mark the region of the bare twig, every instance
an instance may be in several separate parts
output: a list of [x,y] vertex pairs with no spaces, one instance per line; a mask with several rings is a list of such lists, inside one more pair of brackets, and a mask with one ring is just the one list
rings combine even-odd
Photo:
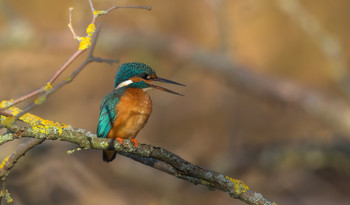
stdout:
[[76,34],[72,25],[72,13],[74,8],[72,7],[70,7],[69,10],[69,21],[68,26],[71,31],[75,40],[76,38],[77,40],[78,36]]
[[[47,85],[51,85],[63,72],[77,57],[83,53],[83,50],[77,50],[62,66],[50,79],[45,86],[44,86],[29,93],[16,99],[11,102],[9,106],[8,106],[3,109],[8,109],[8,108],[13,106],[28,99],[29,98],[33,97],[41,93],[45,92]],[[32,109],[30,108],[35,107],[33,106],[29,108]]]
[[[92,48],[91,48],[87,57],[80,65],[77,69],[72,72],[72,74],[63,81],[62,81],[55,86],[48,91],[50,92],[46,92],[40,96],[43,98],[45,98],[52,94],[65,85],[73,81],[74,79],[80,72],[82,70],[90,63],[96,60],[95,59],[93,56],[92,56],[95,45],[97,41],[99,30],[100,27],[98,27],[96,34],[93,39],[92,44]],[[16,114],[16,119],[19,119],[20,117],[31,109],[39,103],[32,103],[25,108],[17,115]]]
[[108,9],[104,11],[108,12],[107,13],[113,10],[121,8],[126,8],[139,9],[143,9],[150,10],[153,8],[149,6],[113,6]]
[[25,95],[13,100],[11,104],[10,105],[6,107],[6,109],[19,103],[23,101],[27,100],[27,99],[37,95],[42,92],[44,91],[44,87],[40,87],[42,88],[39,88]]
[[1,178],[6,177],[8,173],[14,166],[19,159],[23,156],[31,149],[37,145],[42,143],[45,139],[31,139],[31,140],[27,142],[20,145],[15,152],[14,152],[4,160],[2,162],[0,166],[0,176]]
[[37,145],[42,143],[45,139],[32,139],[27,142],[20,145],[15,152],[14,151],[11,155],[4,159],[0,165],[0,175],[2,186],[2,188],[0,196],[0,205],[3,197],[4,198],[5,198],[7,203],[9,203],[13,202],[13,200],[10,195],[10,194],[6,188],[6,178],[9,173],[9,172],[14,166],[19,159],[23,156],[30,150]]
[[98,25],[97,31],[94,38],[92,42],[91,48],[87,57],[86,60],[81,63],[77,69],[73,71],[71,75],[64,81],[61,82],[55,86],[52,90],[53,92],[57,90],[63,86],[71,82],[88,64],[95,61],[98,62],[104,62],[110,64],[112,64],[119,61],[117,60],[111,60],[103,59],[105,60],[100,60],[94,57],[93,56],[94,47],[95,47],[97,40],[100,28]]
[[112,64],[117,63],[119,62],[119,59],[108,59],[96,57],[93,57],[93,61],[97,62],[106,63],[110,65],[114,65]]
[[92,11],[93,16],[94,15],[95,9],[94,8],[94,4],[93,6],[92,0],[89,0],[90,7]]
[[[36,95],[42,94],[35,102],[23,110],[28,111],[38,104],[42,104],[45,100],[47,96],[59,88],[54,90],[47,89],[52,87],[52,85],[61,74],[68,68],[71,63],[75,60],[86,50],[90,47],[91,38],[95,33],[95,25],[96,21],[100,15],[106,14],[111,11],[118,8],[132,8],[145,9],[149,10],[152,8],[148,6],[113,6],[106,10],[95,11],[93,4],[91,0],[89,0],[90,7],[93,14],[91,22],[87,28],[87,37],[80,37],[76,34],[72,25],[72,14],[73,8],[69,8],[69,21],[68,26],[72,33],[74,38],[80,41],[80,45],[78,50],[62,65],[60,69],[56,71],[46,84],[42,87],[35,90],[10,102],[5,108],[0,108],[0,114],[6,114],[5,110]],[[88,61],[85,65],[93,61],[100,62],[105,62],[111,64],[119,60],[111,60],[100,58],[93,58],[92,53],[87,60]],[[60,84],[59,89],[61,86],[66,84],[64,80]],[[90,49],[93,53],[94,46]]]
[[82,129],[74,129],[70,127],[63,128],[61,133],[57,132],[53,127],[43,132],[38,132],[32,127],[28,127],[22,128],[14,124],[5,127],[12,133],[22,132],[22,137],[29,137],[44,140],[57,140],[70,142],[76,144],[83,149],[88,149],[115,150],[119,153],[131,158],[144,164],[160,170],[189,182],[206,186],[211,190],[216,189],[226,192],[233,198],[238,199],[248,204],[254,204],[271,205],[275,203],[266,199],[259,193],[252,190],[240,180],[234,179],[214,171],[195,165],[168,151],[162,148],[150,145],[140,144],[136,147],[128,140],[124,140],[123,144],[120,144],[117,140],[102,138],[98,138],[93,134]]
[[49,83],[51,83],[52,84],[63,72],[77,57],[83,53],[83,50],[77,50],[69,59],[57,72],[53,75],[49,81]]

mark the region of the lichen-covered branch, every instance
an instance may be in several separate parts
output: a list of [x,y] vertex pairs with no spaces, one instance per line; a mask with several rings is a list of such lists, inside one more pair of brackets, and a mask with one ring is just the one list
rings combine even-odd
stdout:
[[4,144],[7,142],[12,141],[17,138],[12,134],[14,133],[6,133],[2,135],[0,135],[0,147],[3,143]]
[[[212,190],[217,189],[227,192],[233,198],[242,200],[248,204],[265,204],[271,205],[275,203],[266,199],[259,193],[252,190],[240,180],[234,179],[214,171],[193,164],[183,159],[175,154],[160,147],[144,144],[140,144],[136,148],[133,143],[128,140],[124,140],[124,144],[120,144],[118,140],[101,138],[97,138],[96,135],[82,129],[75,129],[68,125],[63,124],[46,120],[28,113],[19,118],[28,124],[28,126],[22,127],[14,123],[4,123],[4,125],[12,135],[6,136],[9,138],[19,135],[25,137],[35,138],[39,140],[57,140],[71,142],[83,149],[97,149],[104,150],[108,149],[117,151],[121,154],[142,163],[192,183],[204,185]],[[7,120],[8,117],[1,117],[1,123]],[[11,107],[15,112],[19,112],[19,108]],[[3,173],[4,167],[0,167],[0,173]]]

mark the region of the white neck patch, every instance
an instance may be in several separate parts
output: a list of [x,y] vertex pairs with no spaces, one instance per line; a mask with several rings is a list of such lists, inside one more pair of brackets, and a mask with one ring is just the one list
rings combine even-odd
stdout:
[[127,80],[125,81],[124,81],[118,85],[115,89],[119,89],[120,88],[128,85],[134,82],[131,80]]

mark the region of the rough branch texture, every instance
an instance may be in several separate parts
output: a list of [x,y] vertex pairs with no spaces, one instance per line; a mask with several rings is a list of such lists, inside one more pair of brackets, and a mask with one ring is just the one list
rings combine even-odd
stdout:
[[[214,171],[198,166],[194,165],[178,156],[160,147],[153,146],[151,145],[141,144],[136,148],[129,140],[125,140],[123,144],[120,144],[118,140],[107,139],[101,138],[97,138],[96,135],[82,129],[74,129],[70,126],[62,124],[63,129],[57,132],[57,128],[48,126],[38,130],[36,126],[30,125],[26,127],[21,127],[15,124],[4,125],[13,135],[7,134],[6,138],[0,137],[0,144],[1,144],[19,137],[27,137],[45,140],[57,140],[70,142],[76,144],[83,149],[110,149],[118,151],[121,154],[144,164],[155,168],[195,184],[201,184],[206,186],[211,190],[218,189],[227,192],[231,197],[242,200],[248,204],[265,204],[271,205],[275,203],[266,199],[260,194],[248,188],[242,181],[234,179]],[[3,173],[4,167],[0,167],[0,173]],[[57,125],[59,123],[48,123]]]

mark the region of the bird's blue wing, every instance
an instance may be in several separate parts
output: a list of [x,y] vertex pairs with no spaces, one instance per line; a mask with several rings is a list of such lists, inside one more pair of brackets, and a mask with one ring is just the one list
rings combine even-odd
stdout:
[[100,111],[100,115],[98,124],[97,129],[97,136],[105,139],[111,129],[115,120],[117,116],[117,114],[115,110],[115,106],[118,104],[119,100],[118,94],[114,92],[110,92],[112,93],[107,94],[103,100],[101,104]]

